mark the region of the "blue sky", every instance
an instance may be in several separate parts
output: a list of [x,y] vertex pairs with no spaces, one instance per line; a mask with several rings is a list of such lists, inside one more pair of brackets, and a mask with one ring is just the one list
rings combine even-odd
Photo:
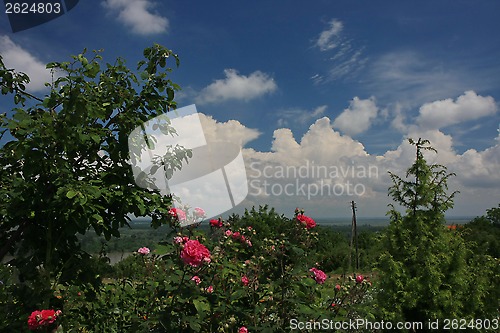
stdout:
[[[158,42],[180,54],[181,66],[173,72],[172,79],[184,89],[178,95],[179,106],[194,104],[221,137],[242,143],[249,176],[254,182],[249,195],[240,207],[268,203],[286,214],[299,205],[313,216],[349,216],[348,201],[357,200],[360,216],[383,216],[387,209],[388,170],[402,174],[412,161],[413,151],[404,141],[407,136],[428,138],[440,153],[437,157],[429,155],[430,161],[444,164],[457,175],[449,187],[461,191],[451,215],[480,215],[500,202],[500,145],[499,126],[500,74],[499,1],[454,1],[424,2],[394,1],[259,1],[247,2],[225,1],[210,2],[194,1],[108,0],[104,1],[82,1],[71,11],[59,18],[28,30],[12,33],[5,14],[0,21],[0,51],[7,65],[30,74],[33,80],[30,89],[37,94],[44,94],[43,81],[50,79],[43,65],[49,61],[66,60],[84,49],[104,49],[104,57],[108,62],[121,55],[133,68],[146,47]],[[297,190],[295,175],[278,176],[280,167],[298,168],[303,165],[333,167],[347,171],[349,167],[378,167],[378,174],[364,177],[347,172],[328,180],[310,175],[301,180],[309,189],[337,185],[345,189],[347,182],[363,185],[356,195],[321,193],[308,196]],[[274,186],[274,192],[259,191],[266,177]],[[294,195],[285,194],[283,188],[287,183],[295,185]],[[0,100],[3,109],[11,106],[3,96]],[[256,170],[268,170],[268,178]]]

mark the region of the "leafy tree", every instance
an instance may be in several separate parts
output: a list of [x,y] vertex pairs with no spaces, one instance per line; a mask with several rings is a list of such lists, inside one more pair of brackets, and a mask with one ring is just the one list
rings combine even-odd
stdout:
[[488,209],[487,211],[486,218],[496,227],[500,227],[500,203],[499,206],[495,208]]
[[486,215],[474,218],[472,221],[464,225],[464,229],[462,233],[464,238],[472,247],[475,254],[487,254],[495,258],[500,258],[500,208],[492,208],[487,210]]
[[[390,224],[382,240],[385,249],[380,258],[379,265],[380,275],[378,299],[380,316],[388,320],[419,321],[425,323],[430,319],[459,318],[471,318],[475,315],[495,314],[498,304],[490,292],[494,274],[491,270],[492,265],[486,266],[477,263],[477,258],[471,258],[471,254],[459,233],[446,229],[444,215],[445,211],[452,207],[455,193],[447,194],[447,181],[452,174],[447,172],[445,167],[440,165],[428,165],[423,155],[424,151],[436,151],[429,145],[429,141],[420,139],[416,142],[410,139],[409,142],[416,147],[416,160],[408,170],[404,179],[392,173],[393,186],[389,188],[389,193],[397,203],[406,208],[405,216],[398,212],[393,205],[390,205]],[[489,301],[492,307],[485,306]]]
[[[20,285],[31,298],[24,302],[26,308],[48,302],[50,297],[49,284],[74,280],[86,281],[93,277],[84,264],[90,257],[81,250],[76,234],[84,234],[91,228],[99,235],[103,234],[107,239],[120,236],[119,228],[128,224],[131,215],[151,217],[153,226],[158,226],[167,220],[171,197],[135,185],[129,160],[128,135],[136,127],[148,120],[175,108],[174,93],[180,88],[170,80],[168,74],[173,70],[166,64],[173,60],[177,67],[180,62],[176,54],[162,46],[156,44],[144,50],[144,60],[137,63],[138,76],[119,58],[113,64],[103,62],[100,51],[96,51],[88,58],[85,51],[66,62],[53,62],[46,66],[57,74],[53,82],[47,83],[48,93],[40,98],[26,91],[29,76],[5,67],[0,55],[0,84],[2,95],[12,95],[16,106],[11,112],[2,114],[0,118],[0,137],[7,141],[0,149],[0,261],[8,253],[16,255],[10,263],[19,270]],[[188,159],[189,151],[177,149],[173,159],[177,162]],[[161,129],[167,134],[175,134],[174,128]]]

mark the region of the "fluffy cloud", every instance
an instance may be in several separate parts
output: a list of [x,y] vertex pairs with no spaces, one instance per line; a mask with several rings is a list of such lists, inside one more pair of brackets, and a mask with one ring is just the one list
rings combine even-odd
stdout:
[[109,10],[113,15],[117,15],[118,20],[125,24],[127,26],[131,28],[133,32],[142,35],[146,35],[166,32],[169,26],[169,22],[166,18],[150,11],[154,7],[154,3],[150,0],[105,0],[102,5]]
[[45,83],[51,81],[51,75],[50,71],[46,69],[45,64],[27,51],[27,50],[16,44],[7,36],[0,36],[0,53],[3,57],[3,61],[7,68],[11,68],[17,71],[26,73],[30,78],[30,82],[27,86],[28,91],[40,91],[45,89]]
[[394,117],[391,122],[391,126],[401,132],[406,132],[406,131],[408,127],[405,123],[405,115],[404,115],[402,107],[400,103],[397,103],[392,111]]
[[[447,213],[451,215],[460,216],[481,215],[487,209],[497,205],[500,194],[500,135],[492,143],[490,147],[480,151],[472,149],[459,153],[455,148],[456,144],[452,135],[446,134],[435,128],[424,128],[408,120],[407,125],[400,121],[405,137],[396,148],[377,155],[368,153],[363,143],[339,132],[330,118],[323,117],[315,120],[311,118],[304,121],[313,122],[301,138],[295,138],[291,128],[281,128],[274,130],[270,151],[258,151],[252,148],[243,148],[248,183],[249,195],[239,207],[244,208],[266,204],[275,208],[281,213],[291,214],[296,206],[302,207],[311,215],[317,217],[345,216],[350,214],[348,202],[354,199],[358,204],[358,214],[365,217],[384,216],[387,210],[387,205],[393,201],[387,194],[388,188],[392,185],[388,170],[404,178],[406,171],[415,160],[415,147],[408,143],[407,137],[428,139],[439,154],[428,151],[423,153],[429,164],[441,164],[446,166],[449,172],[455,172],[456,176],[449,179],[449,193],[456,190],[460,191],[455,200],[455,208]],[[228,140],[244,145],[260,135],[257,130],[248,128],[236,120],[220,123],[208,116],[200,115],[207,141]],[[362,100],[354,99],[347,110],[373,110],[367,114],[382,114],[377,108],[373,99]],[[323,112],[318,111],[318,117]]]
[[419,115],[417,119],[417,124],[423,128],[432,128],[437,129],[491,115],[496,113],[498,108],[493,98],[489,96],[485,97],[477,95],[474,91],[466,91],[463,95],[459,96],[454,102],[451,98],[424,104],[419,111]]
[[234,69],[225,69],[224,73],[226,77],[215,81],[202,90],[196,100],[196,102],[201,104],[222,102],[230,99],[247,101],[275,91],[277,89],[277,85],[273,79],[267,74],[260,71],[256,71],[250,74],[249,76],[241,75]]
[[351,102],[348,108],[343,111],[335,120],[333,124],[334,127],[351,136],[364,132],[370,127],[372,122],[377,116],[379,110],[373,97],[371,98],[362,100],[357,97],[355,97]]
[[[257,205],[265,203],[276,207],[281,211],[292,211],[296,205],[303,207],[314,215],[326,215],[334,210],[343,209],[348,200],[354,198],[354,191],[359,192],[355,199],[366,200],[374,194],[374,183],[378,182],[378,175],[379,171],[374,163],[375,159],[366,152],[364,146],[359,142],[334,130],[328,117],[324,117],[315,121],[298,142],[294,137],[290,129],[284,128],[275,130],[271,151],[267,152],[261,152],[250,149],[244,150],[250,194],[247,199],[246,205]],[[384,203],[381,207],[386,208]]]
[[217,122],[212,116],[208,116],[199,112],[199,116],[205,138],[206,138],[207,142],[222,141],[227,141],[235,143],[243,147],[246,143],[259,137],[261,133],[255,129],[251,129],[246,127],[236,120],[230,120],[226,122]]
[[302,138],[299,143],[294,139],[290,129],[279,129],[274,132],[274,139],[271,149],[274,161],[286,161],[286,164],[295,165],[301,164],[305,160],[313,160],[319,163],[337,161],[342,157],[365,156],[366,154],[363,145],[347,136],[343,136],[332,128],[329,117],[323,117],[315,121],[309,128]]
[[322,51],[330,50],[338,46],[339,44],[338,38],[343,29],[343,23],[336,19],[334,19],[329,22],[329,28],[321,32],[316,42],[316,46]]
[[460,175],[460,182],[462,186],[471,189],[476,189],[480,188],[485,189],[496,189],[500,188],[500,170],[498,167],[500,164],[500,145],[498,144],[480,152],[473,149],[468,150],[460,156],[459,156],[455,162],[449,166],[451,170]]
[[387,204],[393,201],[387,197],[387,189],[392,185],[388,171],[404,176],[408,167],[415,161],[415,147],[409,144],[406,137],[428,139],[439,154],[429,151],[423,152],[428,164],[441,164],[446,166],[449,171],[457,174],[449,179],[449,193],[456,190],[460,191],[455,200],[455,209],[447,213],[454,215],[468,216],[472,214],[480,215],[487,209],[497,205],[500,185],[500,142],[482,151],[469,150],[461,154],[455,150],[453,137],[436,129],[422,129],[414,125],[408,126],[406,136],[396,149],[387,151],[381,155],[372,155],[367,152],[362,143],[334,130],[328,117],[324,117],[314,122],[300,140],[295,139],[291,130],[287,128],[275,129],[271,150],[266,152],[244,149],[250,193],[245,203],[246,207],[250,205],[270,204],[281,212],[291,212],[295,206],[303,207],[315,216],[344,216],[349,214],[347,204],[351,200],[356,200],[360,209],[360,214],[366,216],[383,216],[387,210]]

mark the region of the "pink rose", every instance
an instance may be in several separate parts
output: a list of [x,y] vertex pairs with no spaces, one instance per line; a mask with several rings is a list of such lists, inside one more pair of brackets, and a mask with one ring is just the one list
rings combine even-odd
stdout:
[[210,285],[210,286],[206,288],[206,292],[209,293],[213,293],[214,290],[212,285]]
[[241,279],[241,283],[242,282],[244,286],[248,286],[249,282],[249,280],[247,276],[245,275],[243,275]]
[[313,277],[318,284],[322,284],[326,281],[327,277],[327,275],[322,271],[318,269],[313,267],[309,271],[313,272]]
[[173,238],[174,245],[175,244],[179,244],[183,243],[183,238],[179,236],[177,236]]
[[182,210],[178,208],[171,208],[168,213],[173,217],[177,219],[178,221],[182,221],[186,220],[186,213]]
[[180,255],[185,264],[192,265],[190,266],[196,267],[200,266],[204,262],[209,262],[210,258],[210,253],[208,249],[202,244],[197,240],[188,240],[184,245]]
[[363,282],[364,278],[362,275],[357,275],[355,281],[356,279],[356,283],[358,283],[358,284]]
[[244,326],[242,326],[241,328],[240,326],[238,333],[248,333],[248,329]]
[[202,218],[206,216],[206,212],[203,209],[199,207],[195,207],[194,210],[194,215],[199,218]]
[[139,254],[146,255],[150,253],[150,249],[146,247],[142,247],[137,250],[137,251]]
[[230,230],[226,230],[225,233],[226,236],[229,237],[232,235],[232,231]]
[[199,285],[201,283],[201,279],[197,276],[194,276],[190,279],[196,283],[196,285]]
[[336,283],[335,288],[337,291],[340,291],[341,287],[338,283],[337,285]]
[[302,224],[305,225],[306,229],[311,229],[315,227],[316,226],[316,222],[311,218],[305,215],[301,214],[296,216],[297,220]]
[[240,232],[236,231],[238,232],[234,232],[232,235],[233,239],[236,239],[240,237]]

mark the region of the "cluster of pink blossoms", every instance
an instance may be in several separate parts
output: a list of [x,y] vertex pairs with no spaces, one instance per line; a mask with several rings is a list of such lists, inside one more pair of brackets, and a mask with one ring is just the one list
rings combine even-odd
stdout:
[[249,280],[247,276],[245,275],[243,275],[241,279],[241,281],[244,286],[248,286],[250,281]]
[[196,276],[194,276],[190,279],[196,283],[196,285],[198,285],[202,282],[201,281],[200,277]]
[[235,240],[239,240],[241,243],[245,243],[247,246],[252,247],[252,242],[244,235],[238,231],[234,232],[228,229],[228,230],[225,231],[225,235],[228,237],[230,237]]
[[205,209],[204,211],[203,209],[199,207],[195,207],[194,210],[194,214],[196,218],[204,218],[206,215]]
[[327,275],[321,270],[318,269],[314,267],[309,270],[309,271],[313,273],[313,277],[315,281],[319,284],[323,284],[326,280],[327,279]]
[[150,249],[146,247],[142,247],[137,250],[137,251],[139,254],[146,255],[150,253]]
[[308,229],[308,230],[313,228],[316,226],[316,222],[310,217],[307,216],[302,213],[296,216],[297,220],[302,224],[305,225],[306,229]]
[[28,326],[29,330],[36,330],[43,327],[47,327],[53,325],[62,312],[59,310],[56,311],[52,310],[37,310],[32,312],[28,319]]

